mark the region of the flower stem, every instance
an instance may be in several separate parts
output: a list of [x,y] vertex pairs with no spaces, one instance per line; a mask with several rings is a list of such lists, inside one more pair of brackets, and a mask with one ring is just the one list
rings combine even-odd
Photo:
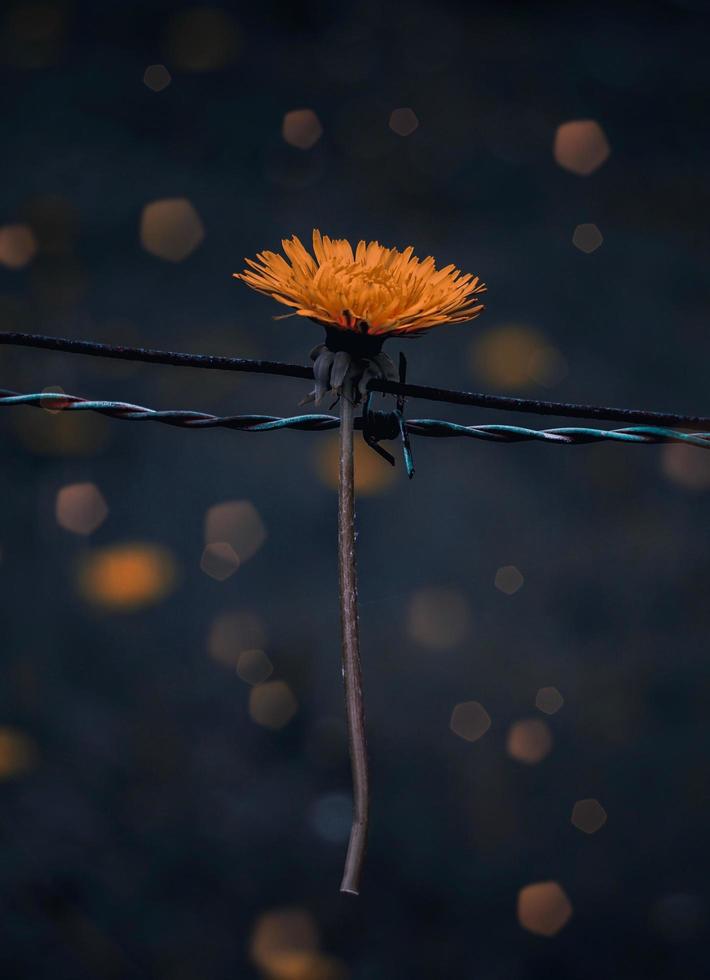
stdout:
[[342,636],[342,669],[345,691],[348,737],[353,779],[353,816],[347,853],[340,889],[342,893],[359,894],[360,878],[366,849],[369,805],[369,779],[360,657],[355,546],[353,433],[353,390],[346,382],[341,398],[338,516],[339,575]]

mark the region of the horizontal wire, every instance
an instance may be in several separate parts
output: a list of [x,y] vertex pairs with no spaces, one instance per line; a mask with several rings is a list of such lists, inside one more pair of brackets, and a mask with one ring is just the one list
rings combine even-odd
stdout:
[[[260,432],[290,429],[309,431],[334,430],[340,424],[337,416],[322,414],[310,414],[286,417],[251,414],[234,416],[219,416],[191,410],[157,410],[121,401],[90,400],[62,393],[50,392],[26,394],[0,389],[0,407],[25,405],[44,408],[49,411],[93,412],[121,420],[134,421],[152,421],[189,429],[224,428],[250,432]],[[602,441],[642,444],[669,442],[684,443],[710,450],[710,432],[687,433],[656,426],[637,426],[611,430],[582,427],[568,427],[540,430],[511,425],[494,424],[470,426],[434,419],[409,419],[404,422],[409,434],[441,438],[460,437],[506,443],[540,441],[564,445],[585,444]],[[365,420],[359,416],[355,421],[355,429],[363,430]]]
[[[470,405],[492,409],[562,417],[616,421],[638,424],[710,429],[710,417],[694,416],[672,413],[539,400],[452,390],[436,387],[372,379],[368,385],[368,390],[453,404]],[[185,353],[110,345],[87,341],[13,332],[0,332],[0,344],[38,348],[70,353],[176,366],[276,375],[310,380],[314,377],[311,366],[225,356]]]

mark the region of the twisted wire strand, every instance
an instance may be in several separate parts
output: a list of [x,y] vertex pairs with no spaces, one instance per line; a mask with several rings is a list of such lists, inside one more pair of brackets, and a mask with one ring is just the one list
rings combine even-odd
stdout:
[[[454,390],[373,378],[368,384],[368,390],[447,403],[552,416],[622,422],[626,424],[674,426],[696,430],[710,430],[710,416],[698,416],[615,407],[549,401]],[[103,344],[89,341],[14,332],[0,331],[0,344],[50,350],[68,353],[182,367],[274,375],[311,380],[313,376],[313,367],[230,356],[197,354]]]
[[[22,394],[0,388],[0,407],[23,405],[42,407],[51,411],[92,412],[126,421],[152,421],[188,429],[223,428],[249,432],[260,432],[290,429],[309,431],[335,430],[339,424],[339,417],[326,414],[309,414],[287,417],[253,414],[221,416],[190,410],[156,410],[127,402],[83,399],[77,396],[53,392]],[[585,427],[567,427],[539,430],[515,425],[491,424],[467,426],[437,419],[408,419],[404,424],[410,434],[439,438],[472,438],[485,441],[512,443],[538,441],[563,445],[577,445],[605,441],[640,444],[673,442],[689,444],[701,448],[710,449],[710,432],[689,433],[658,426],[635,426],[609,430]],[[362,430],[368,423],[360,417],[354,420],[355,429]]]

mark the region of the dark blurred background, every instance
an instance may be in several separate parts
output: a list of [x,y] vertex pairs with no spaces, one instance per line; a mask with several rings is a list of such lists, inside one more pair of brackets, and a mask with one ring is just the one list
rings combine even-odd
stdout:
[[[197,432],[15,407],[0,414],[0,972],[3,978],[213,980],[260,976],[270,980],[698,978],[707,976],[709,795],[708,548],[710,458],[686,447],[552,446],[417,440],[413,483],[359,445],[361,622],[375,804],[362,898],[338,896],[351,801],[339,660],[333,434]],[[3,107],[0,164],[0,329],[303,362],[321,332],[230,278],[244,259],[294,233],[378,239],[478,274],[490,285],[483,318],[403,344],[415,383],[708,414],[709,129],[707,111],[710,4],[699,2],[563,4],[283,3],[49,2],[4,3],[0,20]],[[226,413],[295,413],[306,382],[146,366],[0,346],[0,386]],[[472,422],[517,421],[491,412],[410,401],[408,414]]]

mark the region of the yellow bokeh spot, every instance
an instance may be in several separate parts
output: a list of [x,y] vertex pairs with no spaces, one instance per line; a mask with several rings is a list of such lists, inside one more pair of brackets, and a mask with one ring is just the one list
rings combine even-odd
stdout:
[[23,774],[34,767],[37,753],[34,742],[24,734],[11,727],[0,727],[0,780],[8,779]]
[[[26,449],[38,455],[76,457],[93,455],[105,445],[109,438],[108,420],[104,417],[86,412],[64,412],[54,407],[58,402],[47,399],[42,405],[43,411],[38,411],[33,408],[20,408],[13,413],[12,418],[15,433]],[[45,390],[58,391],[54,388]]]
[[567,364],[561,353],[548,343],[541,331],[525,324],[509,323],[482,332],[474,340],[470,349],[470,367],[475,376],[491,384],[509,389],[523,388],[535,383],[549,388],[564,378],[567,372]]
[[132,611],[158,602],[167,596],[175,587],[177,576],[176,564],[171,552],[161,546],[143,543],[130,543],[106,548],[89,553],[83,561],[79,570],[78,583],[80,594],[88,601],[115,611]]
[[267,980],[344,980],[346,972],[341,962],[319,950],[320,940],[317,925],[312,915],[305,909],[297,907],[284,907],[263,913],[256,921],[250,944],[251,959]]
[[181,262],[191,254],[203,241],[205,234],[204,226],[200,217],[193,205],[185,198],[171,198],[154,201],[146,205],[143,210],[140,223],[140,238],[143,248],[148,252],[166,261]]
[[289,686],[284,681],[268,681],[252,688],[249,700],[249,710],[252,720],[261,726],[277,730],[283,727],[291,720],[298,710],[298,703]]
[[[356,435],[354,446],[355,492],[365,495],[375,495],[389,488],[397,480],[398,470],[368,447],[360,437]],[[326,486],[337,489],[339,476],[339,438],[336,434],[322,437],[316,448],[315,462],[317,475]]]

